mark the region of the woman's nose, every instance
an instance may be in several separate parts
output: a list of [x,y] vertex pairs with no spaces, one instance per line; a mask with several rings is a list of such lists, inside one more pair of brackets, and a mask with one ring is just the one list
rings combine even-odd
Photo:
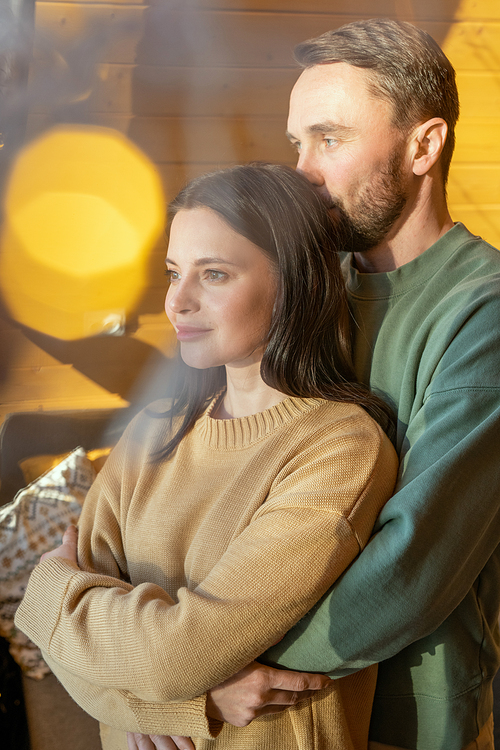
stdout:
[[192,312],[198,309],[199,305],[196,299],[196,296],[190,286],[187,282],[180,281],[170,285],[166,296],[165,307],[168,316],[169,310],[177,314],[182,313]]

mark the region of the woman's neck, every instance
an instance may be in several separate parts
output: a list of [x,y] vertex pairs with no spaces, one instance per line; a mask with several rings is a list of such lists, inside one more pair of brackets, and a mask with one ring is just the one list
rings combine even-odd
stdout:
[[228,419],[244,417],[259,413],[274,406],[284,400],[287,396],[267,385],[262,379],[260,372],[260,362],[242,368],[226,367],[227,381],[227,390],[216,411],[212,416],[218,419]]

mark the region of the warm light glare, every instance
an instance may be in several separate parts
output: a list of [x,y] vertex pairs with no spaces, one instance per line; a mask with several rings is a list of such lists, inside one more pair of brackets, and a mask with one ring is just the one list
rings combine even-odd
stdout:
[[[141,239],[132,223],[113,206],[98,196],[72,193],[47,192],[20,209],[12,219],[12,224],[19,239],[34,258],[41,258],[54,269],[79,277],[98,275],[104,271],[126,263],[133,262]],[[30,243],[30,234],[33,227],[39,227],[36,243]],[[57,221],[47,221],[47,217],[57,217]],[[75,257],[79,261],[76,269],[74,263]],[[67,247],[72,247],[69,254]]]
[[13,317],[23,324],[50,335],[65,339],[74,339],[109,331],[132,310],[144,288],[147,257],[163,228],[165,203],[159,177],[152,163],[120,133],[104,128],[66,126],[53,129],[26,147],[16,161],[7,187],[0,259],[0,286],[5,301]]

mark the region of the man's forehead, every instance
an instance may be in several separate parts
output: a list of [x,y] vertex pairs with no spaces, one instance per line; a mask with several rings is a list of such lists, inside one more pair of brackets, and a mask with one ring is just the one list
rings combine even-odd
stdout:
[[301,128],[316,129],[327,123],[339,128],[355,126],[361,116],[369,111],[374,116],[376,111],[384,118],[392,119],[392,106],[386,99],[375,96],[373,89],[373,77],[372,72],[343,62],[314,65],[303,70],[291,92],[288,125],[291,134],[300,124]]
[[305,68],[299,76],[292,90],[292,96],[303,95],[321,89],[329,89],[349,93],[354,90],[358,94],[370,95],[370,82],[373,78],[371,71],[342,62],[334,62],[332,63],[323,63]]
[[[347,110],[352,106],[352,90],[349,86],[349,74],[340,68],[351,67],[341,63],[318,65],[303,70],[291,92],[288,125],[291,135],[296,128],[305,129],[312,134],[336,127],[348,126]],[[341,107],[344,100],[347,107]]]

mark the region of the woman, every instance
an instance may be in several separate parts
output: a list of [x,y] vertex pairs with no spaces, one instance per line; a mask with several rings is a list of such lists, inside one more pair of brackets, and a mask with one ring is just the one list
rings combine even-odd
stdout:
[[394,487],[397,460],[389,439],[374,418],[387,427],[390,420],[385,404],[356,383],[349,356],[348,311],[332,223],[324,206],[308,183],[292,169],[270,165],[249,165],[203,176],[190,184],[171,205],[172,220],[167,262],[170,283],[165,311],[176,329],[185,370],[170,410],[163,404],[152,406],[133,420],[87,497],[80,522],[79,567],[61,547],[35,569],[16,622],[42,649],[50,666],[76,700],[101,723],[104,750],[127,747],[125,731],[192,736],[196,748],[294,749],[365,747],[376,672],[373,668],[336,681],[296,707],[237,728],[208,717],[206,692],[233,675],[273,644],[314,605],[366,544],[378,512]]

